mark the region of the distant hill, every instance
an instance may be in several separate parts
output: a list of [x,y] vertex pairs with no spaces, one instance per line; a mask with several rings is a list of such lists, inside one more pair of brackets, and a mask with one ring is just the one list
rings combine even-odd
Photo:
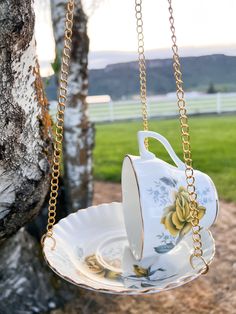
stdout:
[[[185,57],[181,58],[181,62],[185,89],[189,91],[193,90],[206,92],[212,83],[215,89],[222,92],[227,92],[236,91],[236,56],[228,56],[220,54],[195,57]],[[95,69],[89,70],[89,95],[94,95],[109,94],[115,100],[123,98],[129,98],[139,93],[139,75],[137,62],[127,62],[108,65],[102,69]],[[147,69],[147,80],[148,94],[151,95],[163,94],[175,91],[175,83],[173,75],[172,59],[155,59],[146,61]],[[54,78],[50,76],[46,89],[48,100],[56,100],[56,87]]]
[[[111,51],[90,51],[88,56],[89,60],[89,69],[101,69],[108,65],[133,61],[137,59],[137,51]],[[200,46],[181,46],[180,51],[181,57],[200,56],[204,56],[216,54],[224,54],[230,56],[236,56],[236,44],[230,44],[222,45]],[[158,59],[156,58],[163,59],[172,58],[172,51],[169,46],[169,48],[148,49],[145,52],[146,58],[147,60]]]
[[[182,72],[183,70],[184,85],[186,90],[194,90],[207,91],[210,84],[213,84],[216,89],[220,91],[236,91],[236,56],[226,56],[222,54],[216,54],[214,55],[196,57],[185,57],[181,58]],[[121,63],[109,65],[102,69],[89,70],[89,95],[109,94],[113,99],[128,98],[139,93],[139,83],[138,62],[128,62],[124,63]],[[146,60],[147,72],[147,82],[149,95],[163,94],[175,91],[175,83],[173,75],[172,59],[158,59],[154,60]]]

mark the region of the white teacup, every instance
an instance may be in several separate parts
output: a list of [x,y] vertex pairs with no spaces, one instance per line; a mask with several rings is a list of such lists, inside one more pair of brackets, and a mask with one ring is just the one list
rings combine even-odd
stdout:
[[[125,224],[130,247],[134,257],[138,260],[158,254],[163,254],[171,250],[191,229],[189,210],[189,198],[186,188],[185,165],[177,156],[168,141],[161,135],[157,133],[149,131],[138,131],[138,137],[140,156],[136,156],[128,155],[124,158],[122,170],[122,187],[123,207]],[[194,170],[195,182],[199,210],[200,226],[206,228],[210,227],[216,219],[218,211],[218,197],[216,189],[210,177],[198,170]],[[172,159],[177,167],[175,167],[158,158],[152,153],[145,148],[144,139],[150,137],[156,139],[163,144]]]

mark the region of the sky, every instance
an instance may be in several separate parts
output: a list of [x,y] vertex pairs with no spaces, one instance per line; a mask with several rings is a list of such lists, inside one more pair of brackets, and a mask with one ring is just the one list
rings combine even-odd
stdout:
[[[172,0],[173,4],[177,38],[180,48],[190,47],[189,54],[194,54],[194,49],[201,47],[209,48],[210,53],[213,53],[216,47],[216,52],[227,53],[230,49],[230,54],[236,54],[236,0]],[[96,59],[96,52],[107,51],[119,51],[123,52],[136,51],[137,47],[136,25],[134,7],[134,0],[88,0],[83,0],[84,6],[89,16],[88,28],[88,32],[90,39],[91,63]],[[157,50],[156,58],[158,58],[158,49],[164,50],[170,47],[171,43],[170,36],[168,6],[167,0],[143,0],[143,12],[145,47],[146,50]],[[35,0],[36,12],[36,36],[38,44],[38,52],[40,60],[46,62],[53,59],[54,55],[54,45],[50,17],[49,0]],[[89,8],[94,1],[98,4],[93,11]]]
[[[173,0],[174,15],[176,24],[176,29],[178,41],[180,46],[199,46],[220,45],[236,43],[236,20],[235,16],[236,12],[236,0]],[[89,34],[91,39],[91,43],[90,47],[92,51],[107,50],[120,50],[125,51],[136,50],[137,43],[136,38],[135,20],[134,11],[134,0],[103,0],[100,6],[91,17],[89,24]],[[150,49],[165,48],[170,46],[170,38],[168,4],[166,0],[143,0],[143,14],[145,38],[145,45],[146,49]]]

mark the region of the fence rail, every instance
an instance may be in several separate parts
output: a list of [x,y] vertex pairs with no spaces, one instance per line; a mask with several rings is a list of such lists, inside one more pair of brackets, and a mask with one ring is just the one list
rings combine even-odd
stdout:
[[[125,101],[119,101],[115,102],[111,101],[104,103],[90,103],[88,107],[88,112],[90,120],[94,122],[100,122],[136,119],[141,118],[140,103],[137,101],[127,100]],[[209,95],[201,94],[196,96],[186,95],[188,112],[190,114],[217,114],[229,112],[236,112],[236,93],[218,93]],[[178,110],[176,102],[176,97],[174,96],[151,97],[148,103],[148,114],[150,118],[159,117],[170,117],[178,115]],[[55,102],[52,102],[50,108],[52,114],[55,115]]]

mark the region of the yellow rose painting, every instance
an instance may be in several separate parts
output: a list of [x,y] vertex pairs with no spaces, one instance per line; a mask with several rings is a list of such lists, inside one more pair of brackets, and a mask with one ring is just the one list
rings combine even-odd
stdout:
[[[174,203],[171,205],[165,208],[163,218],[162,216],[161,222],[170,233],[173,236],[178,236],[176,235],[182,236],[188,233],[191,229],[191,221],[190,210],[189,206],[190,200],[189,195],[186,189],[182,185],[176,193],[175,191],[174,199]],[[201,206],[197,202],[197,208],[199,212],[198,217],[200,219],[205,215],[206,209],[205,207]]]
[[90,255],[85,258],[85,263],[92,273],[93,273],[102,277],[112,279],[118,279],[121,275],[121,273],[109,270],[102,266],[100,262],[97,259],[97,258],[95,254],[91,255]]

